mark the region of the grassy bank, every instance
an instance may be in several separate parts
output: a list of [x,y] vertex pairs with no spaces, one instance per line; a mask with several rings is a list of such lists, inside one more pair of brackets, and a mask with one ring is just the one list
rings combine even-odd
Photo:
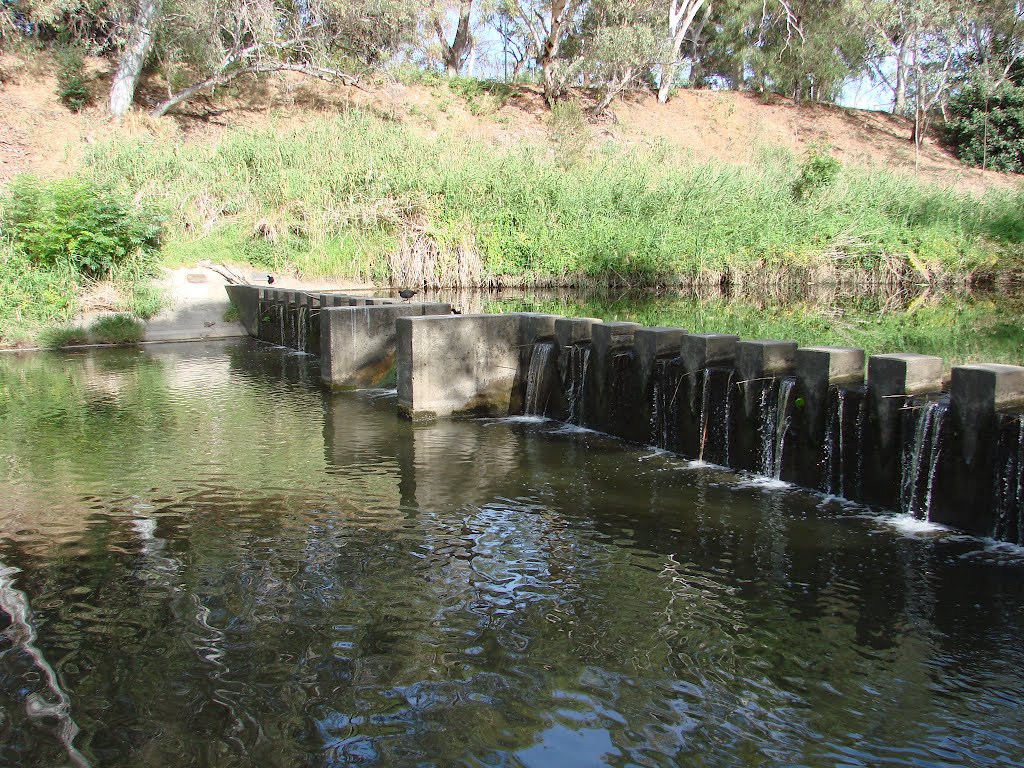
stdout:
[[924,185],[911,178],[873,169],[825,167],[778,150],[764,151],[755,165],[741,166],[691,162],[666,148],[633,151],[581,142],[570,120],[554,127],[547,143],[501,150],[461,135],[424,136],[405,125],[353,111],[341,117],[319,119],[296,130],[230,131],[219,143],[202,145],[155,137],[100,144],[89,154],[85,175],[162,209],[170,227],[163,257],[172,262],[191,262],[198,258],[248,261],[273,270],[294,270],[306,276],[348,277],[399,284],[512,285],[610,281],[637,285],[727,278],[734,283],[771,282],[790,274],[892,281],[908,277],[936,281],[1020,268],[1024,233],[1024,195],[994,192],[982,198]]

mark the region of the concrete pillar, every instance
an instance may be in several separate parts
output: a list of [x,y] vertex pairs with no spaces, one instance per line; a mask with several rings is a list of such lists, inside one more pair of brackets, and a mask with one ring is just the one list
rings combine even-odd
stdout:
[[[796,395],[791,446],[795,454],[795,480],[802,486],[828,491],[832,485],[833,478],[825,476],[827,470],[831,474],[842,469],[828,465],[829,446],[827,440],[828,411],[830,406],[830,395],[837,386],[860,384],[864,381],[865,355],[863,349],[836,347],[808,347],[797,350],[795,359],[796,381]],[[841,446],[832,446],[838,455]],[[832,439],[838,439],[838,432]]]
[[642,327],[639,323],[619,322],[603,322],[592,325],[592,352],[585,392],[584,412],[586,417],[585,426],[616,435],[623,431],[632,415],[635,419],[637,414],[631,414],[629,385],[633,372],[633,340],[635,332]]
[[[730,464],[733,468],[752,471],[767,471],[763,466],[765,445],[775,445],[765,433],[769,429],[774,429],[774,424],[763,423],[763,413],[772,413],[776,407],[783,379],[792,375],[794,371],[797,343],[793,341],[753,340],[738,342],[736,357],[737,380],[734,384],[731,412]],[[783,479],[790,479],[792,467],[784,466]]]
[[998,474],[1001,468],[997,465],[999,427],[997,412],[1024,407],[1024,367],[983,364],[959,366],[952,368],[950,391],[950,407],[947,418],[951,423],[943,424],[938,462],[931,498],[930,519],[934,522],[952,526],[979,535],[992,535],[994,529]]
[[[676,397],[676,450],[691,459],[704,458],[710,462],[722,464],[726,459],[723,443],[713,440],[709,443],[701,433],[705,386],[709,387],[708,418],[712,428],[720,428],[725,421],[733,388],[732,383],[738,336],[722,334],[687,334],[681,339],[680,358],[681,363],[679,391]],[[726,434],[732,425],[724,424]]]
[[521,340],[520,317],[514,314],[448,316],[421,317],[408,316],[397,319],[397,381],[399,414],[406,418],[419,421],[452,416],[510,416],[515,390],[520,376]]
[[903,459],[904,431],[912,428],[912,420],[903,418],[908,397],[941,391],[944,366],[942,358],[917,354],[884,354],[870,356],[868,361],[867,402],[868,411],[865,429],[863,501],[891,509],[899,509],[901,475]]
[[259,329],[260,289],[253,286],[233,285],[226,285],[225,289],[231,302],[238,310],[241,323],[249,335],[253,337],[258,337]]
[[674,394],[679,379],[677,366],[671,366],[670,361],[679,358],[681,341],[686,334],[685,329],[666,327],[638,328],[634,335],[635,369],[633,388],[638,413],[635,421],[627,426],[625,438],[643,444],[654,445],[668,449],[669,435],[674,432],[666,422],[668,401]]
[[578,420],[580,415],[572,409],[582,409],[582,394],[576,391],[584,382],[573,380],[574,374],[578,377],[581,372],[573,370],[572,360],[575,354],[576,365],[580,366],[590,350],[593,325],[602,321],[596,318],[570,318],[560,317],[555,320],[555,337],[559,348],[558,363],[559,376],[562,383],[563,393],[559,401],[554,402],[551,411],[551,417],[559,420],[570,421]]
[[450,313],[450,304],[409,304],[403,305],[329,308],[321,312],[320,357],[321,379],[332,388],[358,388],[388,386],[395,383],[395,370],[397,335],[396,322],[400,317],[430,315],[447,317]]

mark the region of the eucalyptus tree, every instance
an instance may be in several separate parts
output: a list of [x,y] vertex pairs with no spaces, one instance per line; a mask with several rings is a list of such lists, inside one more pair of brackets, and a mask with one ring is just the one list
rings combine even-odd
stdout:
[[506,0],[507,13],[517,17],[529,35],[542,80],[544,99],[552,107],[573,78],[579,75],[582,55],[578,53],[568,58],[563,55],[563,45],[581,21],[587,4],[587,0]]

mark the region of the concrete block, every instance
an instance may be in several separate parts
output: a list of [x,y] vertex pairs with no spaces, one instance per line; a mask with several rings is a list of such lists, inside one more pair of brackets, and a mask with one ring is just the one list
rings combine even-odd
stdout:
[[634,337],[636,331],[642,328],[641,324],[628,322],[601,322],[592,325],[592,342],[596,349],[605,350],[632,345]]
[[259,337],[259,306],[261,298],[261,290],[253,286],[231,285],[226,285],[225,289],[232,304],[238,309],[241,323],[249,335],[253,337]]
[[797,381],[806,389],[812,391],[826,391],[830,385],[857,383],[864,379],[865,352],[861,349],[855,348],[821,346],[801,348],[796,351],[795,364]]
[[560,347],[568,347],[580,343],[591,341],[593,325],[603,321],[593,318],[571,318],[561,317],[555,320],[555,337]]
[[979,435],[989,430],[996,411],[1024,405],[1024,367],[993,364],[978,364],[952,367],[950,394],[951,407],[962,439],[965,459],[969,464],[977,450]]
[[723,334],[686,334],[681,341],[680,355],[683,361],[684,369],[689,373],[709,368],[724,367],[732,367],[735,362],[737,345],[740,340],[738,336]]
[[792,372],[794,368],[797,345],[796,341],[754,340],[744,340],[737,343],[736,366],[741,380],[748,381],[758,379],[784,376]]
[[449,316],[450,304],[413,304],[407,305],[341,307],[322,310],[320,316],[320,363],[322,380],[331,387],[346,388],[373,387],[385,383],[395,366],[397,334],[396,321],[401,317],[431,315]]
[[665,327],[640,328],[634,332],[634,345],[638,358],[642,364],[648,365],[655,359],[661,357],[679,357],[682,338],[688,333],[685,329]]
[[454,416],[482,415],[499,416],[509,415],[520,370],[521,318],[518,314],[448,316],[440,317],[400,317],[397,321],[397,366],[398,406],[400,415],[415,420]]
[[359,307],[368,305],[366,298],[349,297],[348,302],[349,307]]
[[899,395],[914,395],[935,392],[941,390],[944,365],[941,357],[911,354],[891,354],[871,355],[868,361],[868,385],[869,395],[875,400]]
[[519,319],[520,335],[520,344],[530,347],[540,339],[555,339],[555,323],[562,317],[557,315],[540,313],[516,313]]

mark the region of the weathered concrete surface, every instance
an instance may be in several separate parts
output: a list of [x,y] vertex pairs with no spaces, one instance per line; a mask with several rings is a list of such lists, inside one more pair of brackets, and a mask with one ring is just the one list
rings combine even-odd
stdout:
[[983,364],[953,367],[950,388],[950,408],[940,434],[940,446],[931,497],[930,517],[933,522],[948,525],[980,535],[993,535],[998,489],[1000,420],[996,417],[1000,411],[1024,407],[1024,367]]
[[941,391],[944,366],[942,358],[917,354],[884,354],[870,356],[868,361],[867,404],[868,409],[863,452],[863,501],[893,509],[898,509],[903,458],[902,448],[906,441],[906,431],[912,428],[912,421],[904,410],[909,397]]
[[832,469],[828,465],[827,423],[830,406],[839,402],[829,397],[834,387],[864,382],[865,354],[862,349],[823,346],[797,349],[795,358],[796,396],[790,449],[795,452],[795,482],[806,487],[829,490],[831,479],[825,475]]
[[639,411],[635,403],[630,403],[629,390],[634,370],[633,338],[636,331],[642,328],[641,324],[625,322],[603,322],[592,325],[592,352],[585,391],[584,412],[586,416],[584,426],[603,431],[615,435],[622,435],[628,425],[631,411]]
[[413,420],[427,420],[441,417],[478,415],[505,416],[509,414],[520,371],[520,319],[517,314],[500,315],[469,315],[438,317],[400,317],[397,321],[397,370],[398,406],[400,415]]
[[432,315],[450,316],[450,305],[437,303],[404,304],[334,307],[320,310],[320,355],[321,379],[333,388],[358,388],[379,386],[389,379],[395,366],[397,337],[396,321],[401,317]]
[[628,435],[622,436],[640,443],[658,445],[668,441],[668,435],[675,431],[665,422],[667,405],[665,389],[672,388],[669,398],[674,394],[678,378],[675,371],[669,369],[668,361],[679,357],[681,342],[686,333],[685,329],[666,327],[639,328],[634,334],[634,376],[630,385],[639,407],[636,411],[636,420],[628,426]]

